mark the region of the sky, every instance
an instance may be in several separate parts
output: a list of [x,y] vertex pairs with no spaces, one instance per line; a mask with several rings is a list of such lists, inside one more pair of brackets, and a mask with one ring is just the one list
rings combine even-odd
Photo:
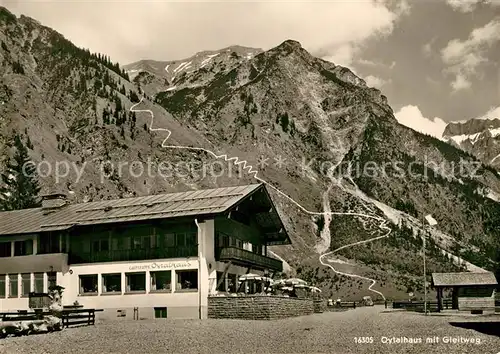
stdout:
[[366,81],[369,86],[379,88],[387,97],[398,121],[419,131],[440,137],[447,123],[475,118],[500,118],[500,0],[363,0],[243,2],[235,0],[213,2],[132,0],[58,0],[0,0],[0,4],[16,14],[29,16],[56,30],[79,46],[109,55],[112,60],[127,64],[143,59],[168,60],[182,59],[204,50],[214,50],[233,45],[240,45],[267,50],[290,38],[299,41],[311,54],[347,67]]

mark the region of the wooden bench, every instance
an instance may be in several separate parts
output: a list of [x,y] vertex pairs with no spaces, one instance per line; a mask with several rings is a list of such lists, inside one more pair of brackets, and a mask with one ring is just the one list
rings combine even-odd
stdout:
[[50,315],[51,313],[52,312],[36,310],[32,312],[24,311],[20,310],[22,311],[14,312],[6,312],[0,313],[0,319],[2,322],[15,321],[26,321],[37,320],[42,319],[44,315]]
[[[78,325],[95,325],[95,312],[102,312],[104,309],[83,309],[78,307],[76,308],[65,308],[62,312],[62,324],[63,328]],[[0,319],[3,321],[27,321],[41,319],[45,316],[51,315],[53,312],[36,309],[35,311],[29,312],[26,310],[20,310],[17,312],[6,312],[0,313]]]
[[102,312],[104,309],[85,309],[80,308],[76,309],[63,309],[62,318],[62,325],[64,329],[71,326],[82,325],[95,325],[95,312]]

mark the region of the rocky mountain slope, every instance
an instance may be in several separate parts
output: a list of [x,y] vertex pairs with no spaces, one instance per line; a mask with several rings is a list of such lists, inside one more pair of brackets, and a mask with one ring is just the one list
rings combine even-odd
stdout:
[[482,160],[484,163],[500,169],[500,118],[494,119],[472,119],[465,122],[449,123],[445,129],[443,136],[450,143],[472,154]]
[[[334,275],[332,270],[318,263],[319,254],[359,241],[386,235],[388,230],[380,227],[382,219],[392,231],[387,238],[346,248],[326,258],[338,271],[351,272],[377,280],[376,288],[389,296],[402,297],[411,288],[415,293],[422,290],[420,256],[423,216],[431,212],[439,222],[428,238],[429,272],[461,269],[461,258],[482,267],[494,267],[495,248],[500,238],[500,204],[493,199],[500,194],[500,178],[496,171],[482,164],[473,156],[439,140],[421,134],[399,124],[381,91],[369,87],[348,69],[311,56],[298,42],[289,40],[268,51],[235,49],[206,53],[195,55],[191,67],[183,61],[154,63],[144,61],[121,68],[103,55],[95,55],[76,47],[56,32],[27,17],[18,18],[0,7],[0,70],[3,74],[0,89],[0,147],[3,156],[9,153],[7,143],[16,131],[28,139],[32,158],[40,167],[41,181],[45,191],[55,186],[80,201],[256,182],[254,176],[267,183],[293,242],[292,246],[274,247],[272,251],[292,265],[292,271],[322,287],[326,295],[356,298],[369,294],[369,281]],[[212,154],[186,147],[202,148],[246,162],[237,166]],[[144,93],[146,98],[136,109],[150,111],[154,114],[129,111]],[[327,214],[323,212],[355,213],[355,215]],[[247,58],[242,53],[254,53]]]
[[[219,71],[234,67],[243,61],[251,59],[257,54],[262,52],[262,49],[251,48],[240,46],[233,46],[217,50],[199,52],[188,58],[180,60],[165,61],[143,60],[123,66],[125,70],[132,80],[140,86],[148,95],[152,95],[164,90],[166,86],[170,86],[170,89],[183,86],[196,80],[198,85],[206,83],[208,79],[213,78]],[[200,75],[204,75],[206,80],[203,82],[199,80]]]

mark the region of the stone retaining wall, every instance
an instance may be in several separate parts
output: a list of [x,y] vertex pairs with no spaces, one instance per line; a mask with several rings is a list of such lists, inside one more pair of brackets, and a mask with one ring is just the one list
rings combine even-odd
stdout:
[[270,320],[286,318],[313,314],[315,310],[314,300],[310,299],[306,299],[277,296],[260,296],[248,296],[224,297],[214,296],[208,298],[208,318],[217,319],[239,319],[262,320]]
[[314,300],[314,312],[317,313],[321,313],[325,312],[326,308],[326,302],[323,300]]

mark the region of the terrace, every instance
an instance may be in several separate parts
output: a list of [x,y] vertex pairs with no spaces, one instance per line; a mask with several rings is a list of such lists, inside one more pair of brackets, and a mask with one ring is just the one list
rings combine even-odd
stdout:
[[282,262],[274,258],[269,257],[262,255],[246,250],[234,247],[220,247],[216,249],[216,253],[215,258],[219,261],[231,261],[236,264],[241,264],[241,265],[263,270],[268,269],[280,272],[283,270]]

